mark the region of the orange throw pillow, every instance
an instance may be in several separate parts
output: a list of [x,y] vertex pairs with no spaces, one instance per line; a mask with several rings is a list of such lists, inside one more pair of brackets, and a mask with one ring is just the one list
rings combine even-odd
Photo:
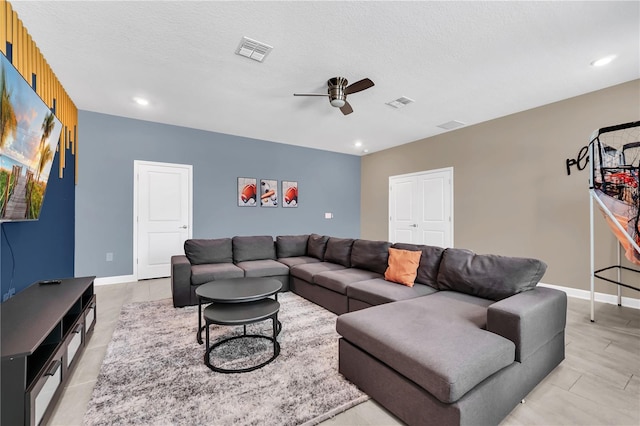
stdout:
[[420,251],[412,251],[389,248],[388,268],[386,270],[384,276],[385,280],[413,287],[416,278],[422,252]]

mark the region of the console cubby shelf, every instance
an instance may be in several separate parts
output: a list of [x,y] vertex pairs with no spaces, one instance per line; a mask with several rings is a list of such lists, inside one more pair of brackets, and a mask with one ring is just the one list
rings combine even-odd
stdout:
[[1,423],[9,425],[38,425],[49,417],[70,373],[78,362],[73,362],[81,352],[95,325],[96,298],[94,292],[94,277],[66,278],[60,284],[48,285],[33,284],[1,305],[1,400],[2,406]]

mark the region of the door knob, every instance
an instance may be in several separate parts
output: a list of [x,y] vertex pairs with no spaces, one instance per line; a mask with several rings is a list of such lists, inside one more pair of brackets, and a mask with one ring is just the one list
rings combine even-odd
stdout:
[[179,228],[183,229],[187,229],[187,225],[184,225]]
[[416,224],[413,224],[408,226],[412,227],[418,227],[418,225]]

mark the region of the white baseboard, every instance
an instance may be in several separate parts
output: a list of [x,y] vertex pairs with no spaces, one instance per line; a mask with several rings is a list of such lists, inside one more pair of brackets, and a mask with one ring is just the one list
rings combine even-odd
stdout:
[[[572,297],[580,299],[590,300],[590,291],[542,283],[538,283],[541,286],[552,288],[563,291],[567,294],[568,297]],[[594,297],[595,301],[600,302],[617,305],[618,299],[616,295],[597,292],[595,292]],[[640,309],[640,299],[627,297],[622,297],[622,306],[638,309]]]
[[136,277],[133,275],[125,275],[121,276],[103,277],[94,279],[94,285],[98,286],[99,285],[109,285],[114,284],[127,283],[137,281]]

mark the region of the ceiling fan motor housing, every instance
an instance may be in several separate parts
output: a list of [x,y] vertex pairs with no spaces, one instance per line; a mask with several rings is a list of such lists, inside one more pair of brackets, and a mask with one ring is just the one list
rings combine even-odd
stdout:
[[336,78],[329,79],[327,83],[328,85],[328,93],[330,98],[330,102],[332,106],[339,108],[343,107],[345,105],[346,99],[345,89],[348,83],[348,80],[342,77],[334,77]]

